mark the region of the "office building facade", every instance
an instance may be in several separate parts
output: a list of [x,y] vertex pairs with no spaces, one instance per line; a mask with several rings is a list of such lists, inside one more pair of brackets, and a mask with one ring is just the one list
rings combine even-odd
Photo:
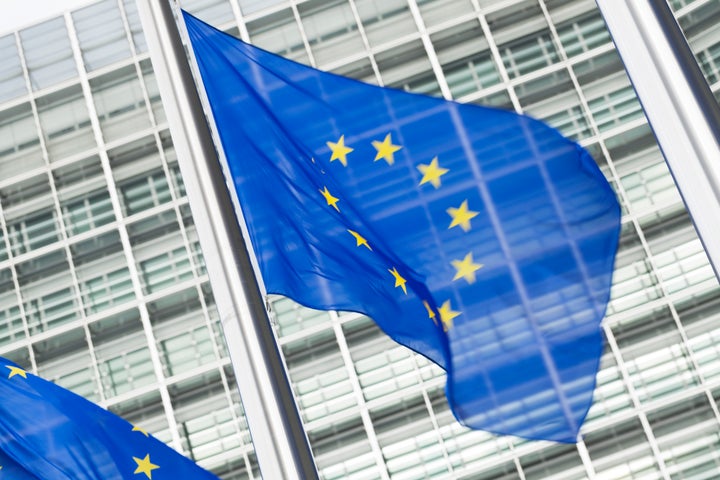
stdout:
[[[356,314],[311,311],[283,298],[269,298],[271,318],[322,479],[711,479],[720,473],[720,288],[593,0],[182,0],[183,7],[209,23],[291,59],[368,82],[441,97],[524,112],[548,122],[589,149],[618,194],[623,208],[623,229],[610,305],[603,326],[607,339],[593,405],[577,445],[531,441],[468,430],[454,420],[445,401],[443,371],[385,337],[369,319]],[[261,478],[234,378],[244,373],[232,368],[134,0],[102,0],[0,37],[0,354],[126,417],[225,479]],[[715,0],[669,0],[714,93],[720,99],[720,3]]]

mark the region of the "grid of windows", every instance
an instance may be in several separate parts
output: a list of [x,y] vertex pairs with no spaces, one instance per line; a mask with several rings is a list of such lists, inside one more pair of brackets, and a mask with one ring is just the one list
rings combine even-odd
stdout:
[[[355,314],[311,311],[283,298],[270,298],[271,316],[320,473],[324,479],[414,479],[418,478],[525,479],[714,478],[720,469],[720,288],[593,0],[181,0],[182,6],[211,24],[289,58],[364,81],[457,100],[527,112],[587,146],[616,190],[623,207],[623,229],[610,305],[603,326],[607,338],[592,409],[583,428],[584,440],[575,446],[533,442],[467,430],[454,421],[445,401],[443,372],[428,361],[393,343],[367,318]],[[0,38],[0,354],[119,413],[228,480],[260,477],[242,406],[232,370],[134,0],[105,0]],[[714,0],[668,0],[716,96],[720,99],[720,3]]]
[[228,357],[188,205],[134,2],[106,0],[0,38],[2,56],[0,141],[0,354],[122,415],[225,478],[258,478],[257,463]]

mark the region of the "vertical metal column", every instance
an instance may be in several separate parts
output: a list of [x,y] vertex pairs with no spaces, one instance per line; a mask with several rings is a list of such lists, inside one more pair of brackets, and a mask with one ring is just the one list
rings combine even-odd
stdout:
[[720,109],[674,17],[666,0],[596,0],[680,192],[715,272],[720,279],[720,186]]
[[261,472],[265,479],[317,479],[318,475],[292,392],[265,309],[248,253],[237,219],[182,43],[169,0],[136,0],[159,86],[163,105],[166,110],[171,133],[217,305]]

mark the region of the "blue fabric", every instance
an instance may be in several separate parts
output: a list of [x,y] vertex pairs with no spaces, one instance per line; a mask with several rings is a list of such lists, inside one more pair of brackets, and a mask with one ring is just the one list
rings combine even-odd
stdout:
[[59,480],[172,479],[217,480],[216,476],[204,470],[160,441],[140,431],[135,431],[130,423],[71,392],[22,370],[15,364],[0,357],[0,474],[0,478],[31,480]]
[[183,14],[266,289],[313,308],[367,313],[389,337],[434,361],[447,372],[446,398],[457,419],[469,427],[530,438],[574,442],[591,402],[603,339],[599,325],[606,309],[619,233],[620,209],[612,189],[588,153],[550,127],[526,116],[373,86],[303,66],[247,44]]

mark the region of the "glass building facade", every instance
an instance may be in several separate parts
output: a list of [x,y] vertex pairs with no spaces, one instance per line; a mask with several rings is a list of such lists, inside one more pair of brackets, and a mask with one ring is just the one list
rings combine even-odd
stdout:
[[[607,340],[593,405],[577,446],[530,441],[467,430],[454,420],[445,401],[443,371],[385,337],[369,319],[356,314],[311,311],[282,298],[270,298],[270,314],[322,479],[715,479],[720,473],[720,288],[593,0],[181,0],[182,6],[207,22],[288,58],[364,81],[457,100],[525,112],[546,121],[589,149],[614,187],[623,206],[623,228],[611,300],[603,327]],[[0,37],[0,354],[124,416],[225,479],[261,478],[248,429],[228,354],[134,0],[105,0]],[[720,99],[720,3],[716,0],[669,0],[714,93]]]

